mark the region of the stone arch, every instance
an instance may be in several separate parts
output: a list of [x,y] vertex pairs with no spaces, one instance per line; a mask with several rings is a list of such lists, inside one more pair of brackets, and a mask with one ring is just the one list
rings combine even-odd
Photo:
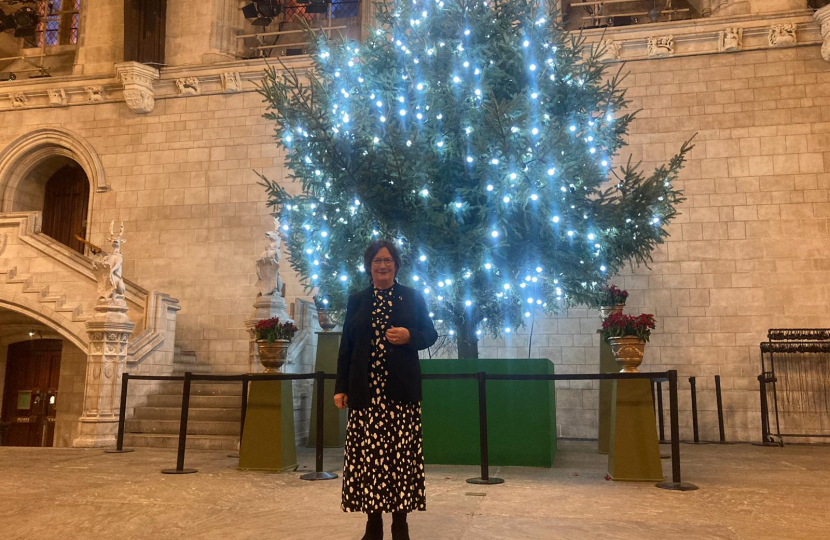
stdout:
[[88,354],[88,338],[83,323],[72,322],[61,314],[56,312],[49,307],[18,295],[11,294],[0,286],[0,307],[27,316],[49,328],[72,343],[82,351]]
[[73,161],[82,167],[90,183],[90,194],[87,212],[87,216],[91,216],[94,203],[95,194],[109,191],[110,187],[107,181],[103,164],[100,157],[90,143],[84,137],[64,128],[49,127],[35,130],[25,134],[12,141],[0,154],[0,212],[12,212],[16,210],[15,205],[18,193],[33,171],[39,167],[44,169],[39,174],[46,174],[52,169],[69,160]]

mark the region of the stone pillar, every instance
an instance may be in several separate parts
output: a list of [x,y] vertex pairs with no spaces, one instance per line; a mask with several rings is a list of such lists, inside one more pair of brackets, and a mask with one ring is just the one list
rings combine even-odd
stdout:
[[125,298],[126,287],[122,277],[123,259],[121,248],[126,241],[123,237],[124,227],[122,222],[119,233],[115,234],[113,221],[110,227],[109,243],[112,251],[98,253],[93,260],[92,267],[97,283],[98,296],[94,316],[85,324],[89,337],[89,346],[85,380],[83,410],[79,423],[79,433],[72,445],[76,447],[96,447],[113,446],[116,441],[118,418],[120,411],[120,385],[128,349],[128,340],[135,326],[126,313],[128,309]]
[[120,393],[121,377],[126,363],[128,340],[134,326],[126,314],[127,305],[99,304],[92,319],[86,322],[86,328],[89,335],[89,349],[86,372],[83,412],[80,421],[79,437],[74,441],[74,447],[101,447],[114,445],[116,440],[118,417],[120,413]]
[[830,4],[818,10],[814,13],[814,18],[821,26],[821,34],[823,42],[821,49],[821,54],[823,59],[830,62]]

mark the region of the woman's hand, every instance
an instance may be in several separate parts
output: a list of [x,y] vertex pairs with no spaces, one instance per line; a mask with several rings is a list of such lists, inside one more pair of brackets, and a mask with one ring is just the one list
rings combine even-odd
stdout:
[[389,342],[394,345],[402,345],[406,344],[410,342],[410,334],[408,329],[401,327],[390,327],[386,332],[386,337]]
[[337,408],[342,409],[346,409],[348,405],[348,395],[344,393],[334,394],[334,402]]

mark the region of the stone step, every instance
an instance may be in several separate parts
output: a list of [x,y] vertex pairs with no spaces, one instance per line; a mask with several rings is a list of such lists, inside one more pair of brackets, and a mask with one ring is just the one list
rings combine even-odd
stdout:
[[174,354],[174,364],[178,363],[181,364],[197,364],[197,357],[195,351],[183,351],[177,348]]
[[[239,396],[195,395],[191,395],[190,403],[190,407],[195,408],[228,408],[241,407],[241,392]],[[178,395],[166,394],[152,394],[147,396],[146,406],[155,407],[180,407],[182,400],[180,389]]]
[[[172,368],[172,374],[177,375],[182,375],[187,372],[199,374],[210,374],[211,370],[210,365],[198,364],[185,364],[179,363],[174,361]],[[205,383],[199,382],[200,385]]]
[[[125,432],[134,433],[178,434],[180,424],[179,420],[136,420],[126,420]],[[240,431],[240,425],[239,421],[233,422],[211,421],[188,421],[188,437],[190,434],[199,435],[234,435],[238,436]]]
[[[124,446],[127,448],[178,448],[178,435],[164,434],[145,434],[125,433],[124,438]],[[198,449],[232,451],[237,451],[239,438],[235,436],[209,435],[188,435],[186,442],[186,448],[191,449]],[[171,468],[175,468],[175,463],[172,463]]]
[[[191,408],[189,410],[189,421],[214,421],[239,422],[241,419],[241,407],[231,408]],[[133,418],[137,420],[179,420],[181,415],[181,407],[137,407],[134,412]]]
[[[191,396],[241,396],[242,389],[241,382],[213,382],[193,381],[191,384]],[[155,393],[161,395],[174,395],[181,396],[183,389],[183,382],[175,381],[166,381],[161,383]]]

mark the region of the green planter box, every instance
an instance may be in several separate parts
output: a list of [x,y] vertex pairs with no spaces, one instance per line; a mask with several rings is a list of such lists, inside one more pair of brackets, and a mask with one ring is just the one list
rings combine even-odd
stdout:
[[[557,447],[556,428],[555,389],[553,381],[487,381],[487,396],[489,465],[496,466],[552,467]],[[474,380],[423,380],[422,412],[424,456],[427,464],[479,465],[480,461],[478,398],[478,383]],[[554,374],[554,365],[546,359],[433,359],[421,361],[422,373],[428,374],[476,373],[482,371],[491,374]]]

